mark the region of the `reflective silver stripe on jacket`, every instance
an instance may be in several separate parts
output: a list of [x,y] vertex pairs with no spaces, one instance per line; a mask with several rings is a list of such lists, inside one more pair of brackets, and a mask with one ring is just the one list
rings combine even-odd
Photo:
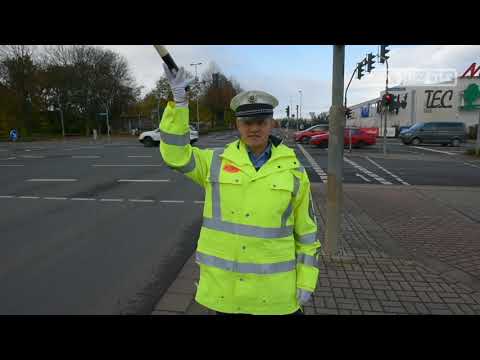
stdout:
[[203,226],[210,229],[220,231],[226,232],[239,235],[247,236],[270,239],[271,238],[278,238],[287,237],[291,235],[293,231],[293,226],[288,226],[276,228],[270,228],[247,225],[242,224],[238,224],[222,221],[219,219],[212,219],[204,217],[203,220]]
[[185,174],[194,170],[196,165],[195,160],[195,158],[193,153],[192,151],[191,157],[189,161],[186,165],[180,167],[176,167],[169,165],[167,166],[170,168],[176,171],[178,171]]
[[281,222],[281,226],[284,227],[286,226],[286,223],[291,214],[293,210],[293,200],[297,195],[299,188],[300,185],[300,181],[297,177],[293,176],[294,180],[294,183],[293,196],[287,208],[283,214],[282,215]]
[[285,272],[295,270],[295,262],[294,260],[282,262],[263,264],[243,263],[227,260],[214,256],[205,254],[197,251],[196,254],[196,262],[221,269],[238,273],[265,274],[269,274]]
[[296,259],[297,264],[299,263],[316,267],[318,267],[318,263],[317,259],[313,256],[302,253],[298,253]]
[[295,233],[294,234],[295,240],[298,242],[305,244],[311,244],[315,242],[316,240],[316,232],[314,233],[306,234],[301,236]]
[[311,191],[310,190],[309,197],[309,215],[313,221],[317,224],[317,220],[314,207]]
[[220,149],[216,149],[213,154],[212,161],[210,169],[210,178],[212,186],[212,205],[213,219],[221,220],[220,192],[220,184],[219,182],[221,166],[222,159],[220,157],[220,153],[224,150]]
[[261,238],[279,238],[291,236],[293,231],[293,226],[286,226],[283,222],[283,216],[282,219],[282,226],[278,228],[271,228],[248,225],[232,223],[230,222],[222,221],[221,211],[220,186],[219,180],[220,176],[222,158],[221,160],[220,155],[223,149],[216,149],[213,154],[210,170],[210,178],[212,189],[212,218],[203,218],[203,226],[211,229],[245,236],[249,236]]
[[162,142],[166,144],[171,145],[184,146],[190,143],[190,132],[188,132],[182,135],[178,135],[166,133],[160,130],[160,137]]

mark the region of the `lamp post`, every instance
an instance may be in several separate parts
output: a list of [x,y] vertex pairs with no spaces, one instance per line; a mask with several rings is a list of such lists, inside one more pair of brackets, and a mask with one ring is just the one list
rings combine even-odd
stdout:
[[61,119],[62,133],[63,140],[65,140],[65,136],[64,121],[63,112],[62,107],[60,101],[60,97],[58,93],[57,95],[57,99],[58,107],[60,114]]
[[[197,100],[196,98],[197,108],[197,131],[200,131],[199,120],[199,103],[198,101],[199,97],[197,93]],[[194,66],[195,66],[195,78],[197,82],[197,86],[198,84],[198,79],[197,70],[197,66],[202,65],[202,63],[200,62],[196,63],[193,63],[189,65]]]
[[302,93],[303,95],[302,90],[299,90],[300,96],[300,118],[304,119],[302,117]]

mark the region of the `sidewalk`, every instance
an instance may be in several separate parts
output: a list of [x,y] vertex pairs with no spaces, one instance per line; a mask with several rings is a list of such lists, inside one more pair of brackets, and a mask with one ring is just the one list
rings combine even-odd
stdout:
[[[336,259],[322,254],[320,261],[320,272],[318,285],[313,297],[305,309],[306,315],[344,314],[480,314],[480,194],[480,188],[466,188],[419,186],[344,185],[344,212],[341,241],[346,254]],[[198,281],[198,268],[192,255],[174,282],[156,306],[153,315],[209,315],[214,313],[194,302],[194,296],[196,288],[194,282]],[[324,242],[326,211],[326,185],[314,183],[311,187],[317,213],[320,242]]]

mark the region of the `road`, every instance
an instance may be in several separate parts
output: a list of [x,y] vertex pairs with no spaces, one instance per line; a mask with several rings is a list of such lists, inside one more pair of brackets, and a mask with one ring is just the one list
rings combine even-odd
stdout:
[[[172,282],[194,249],[201,223],[203,192],[201,188],[165,166],[157,148],[145,148],[134,139],[117,140],[111,142],[76,141],[0,144],[0,205],[2,210],[0,220],[0,285],[2,292],[0,299],[0,314],[149,314],[158,300]],[[412,147],[401,144],[395,139],[389,139],[389,155],[383,156],[381,142],[370,148],[345,151],[344,182],[354,184],[480,186],[480,161],[464,156],[462,148],[440,147]],[[313,182],[326,182],[328,150],[292,144]],[[200,137],[199,147],[222,147],[236,137],[233,131]]]
[[9,146],[0,144],[0,204],[2,211],[0,222],[0,286],[2,293],[0,300],[0,314],[149,314],[157,300],[170,284],[195,246],[195,237],[201,225],[203,194],[202,189],[166,167],[162,161],[157,148],[145,148],[134,140],[109,144],[75,143],[45,143],[17,144],[15,151]]
[[[344,183],[366,184],[426,185],[453,186],[480,186],[480,161],[465,155],[465,146],[453,148],[432,145],[415,147],[402,144],[398,139],[388,139],[387,150],[387,155],[383,155],[383,144],[380,138],[376,145],[360,149],[344,150]],[[326,182],[326,175],[328,167],[328,149],[322,149],[309,145],[297,146],[300,159],[305,165],[312,181],[317,182]],[[310,155],[314,162],[308,161],[308,157],[303,154],[302,148]]]

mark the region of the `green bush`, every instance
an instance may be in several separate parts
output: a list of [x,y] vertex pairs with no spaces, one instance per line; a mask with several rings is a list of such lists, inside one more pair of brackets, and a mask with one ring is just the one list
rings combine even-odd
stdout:
[[479,155],[476,155],[476,153],[475,149],[467,149],[466,152],[467,155],[475,156],[480,157],[480,153]]

